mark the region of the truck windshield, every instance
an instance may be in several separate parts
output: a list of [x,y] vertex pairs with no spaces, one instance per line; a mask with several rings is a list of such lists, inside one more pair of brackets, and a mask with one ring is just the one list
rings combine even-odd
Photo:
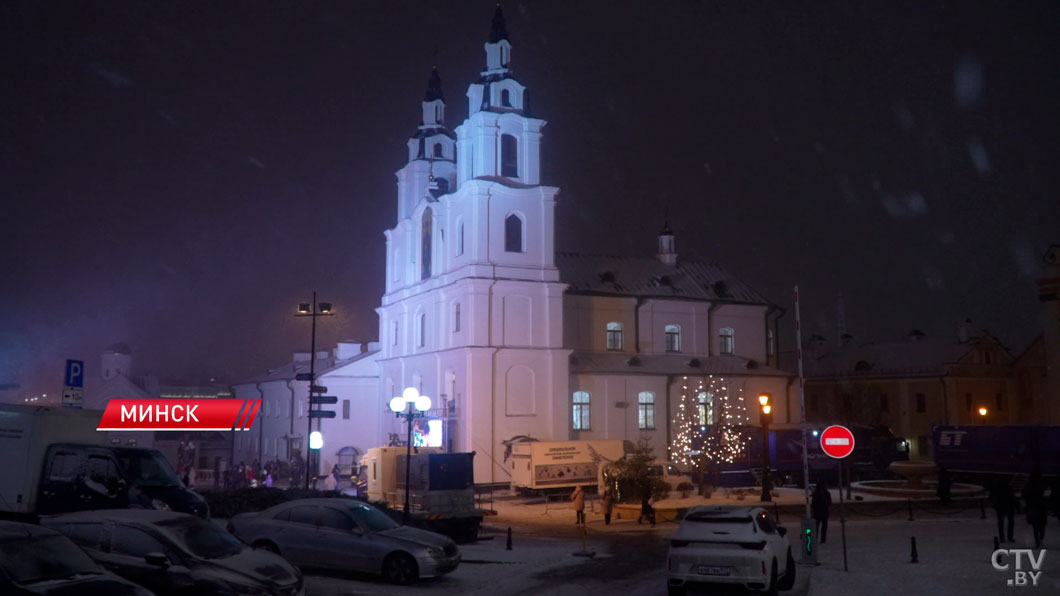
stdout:
[[60,536],[48,536],[40,538],[30,538],[0,542],[0,568],[17,583],[26,584],[73,577],[88,574],[101,574],[102,570],[85,553],[66,537]]
[[148,451],[142,452],[123,452],[120,457],[121,462],[128,475],[130,481],[134,486],[149,487],[179,486],[180,481],[168,463],[160,453]]

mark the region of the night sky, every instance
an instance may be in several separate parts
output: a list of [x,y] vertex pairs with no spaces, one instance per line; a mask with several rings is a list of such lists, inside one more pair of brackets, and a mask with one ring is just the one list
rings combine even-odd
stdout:
[[[794,345],[793,285],[800,284],[805,331],[836,336],[837,303],[842,295],[847,330],[862,341],[896,339],[914,328],[949,337],[966,316],[995,334],[1017,355],[1041,329],[1034,281],[1047,246],[1060,240],[1060,2],[637,2],[505,2],[515,77],[530,88],[534,115],[545,119],[542,181],[561,188],[556,216],[557,250],[601,254],[654,255],[657,233],[668,214],[682,255],[720,264],[786,309],[782,348]],[[440,68],[451,128],[467,116],[465,90],[485,64],[483,48],[495,2],[387,2],[11,2],[0,5],[0,179],[3,189],[0,326],[0,383],[21,383],[23,393],[59,392],[65,358],[84,358],[95,375],[100,351],[118,341],[133,347],[135,373],[189,381],[212,376],[233,382],[280,364],[309,344],[309,321],[291,316],[314,289],[340,313],[318,326],[318,346],[377,337],[377,307],[384,287],[384,230],[396,224],[395,171],[404,164],[431,66]]]

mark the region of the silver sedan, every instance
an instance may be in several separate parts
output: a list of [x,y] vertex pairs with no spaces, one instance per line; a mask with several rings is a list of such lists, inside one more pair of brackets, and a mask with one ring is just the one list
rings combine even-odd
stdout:
[[358,571],[382,575],[392,583],[407,584],[422,578],[437,577],[455,569],[461,560],[459,550],[451,539],[436,533],[399,525],[379,509],[357,500],[334,498],[296,500],[275,506],[262,512],[238,514],[229,521],[227,529],[247,544],[277,553],[300,567]]

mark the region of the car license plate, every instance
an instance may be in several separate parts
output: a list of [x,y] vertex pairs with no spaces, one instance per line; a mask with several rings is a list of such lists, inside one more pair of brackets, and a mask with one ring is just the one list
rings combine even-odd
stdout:
[[708,575],[729,575],[730,571],[730,567],[716,566],[699,566],[698,571],[699,574]]

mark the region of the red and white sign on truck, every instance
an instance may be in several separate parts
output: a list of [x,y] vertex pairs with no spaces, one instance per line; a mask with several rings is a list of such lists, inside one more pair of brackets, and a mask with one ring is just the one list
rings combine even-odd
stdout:
[[846,427],[839,425],[833,425],[828,427],[821,433],[820,438],[821,447],[824,453],[832,458],[839,459],[845,458],[851,454],[854,448],[855,442],[853,433]]

